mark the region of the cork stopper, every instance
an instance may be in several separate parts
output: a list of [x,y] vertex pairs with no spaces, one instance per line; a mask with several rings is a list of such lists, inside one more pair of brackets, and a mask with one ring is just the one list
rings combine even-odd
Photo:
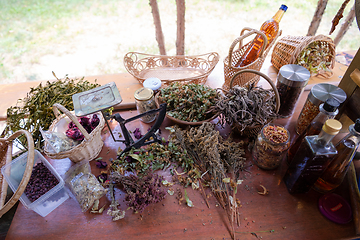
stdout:
[[136,90],[134,95],[135,99],[141,101],[145,101],[151,99],[151,98],[153,95],[153,90],[148,88],[142,87],[144,88],[141,88],[137,90]]
[[328,134],[332,135],[336,135],[341,129],[342,128],[342,124],[337,120],[333,119],[328,119],[323,126],[322,130]]

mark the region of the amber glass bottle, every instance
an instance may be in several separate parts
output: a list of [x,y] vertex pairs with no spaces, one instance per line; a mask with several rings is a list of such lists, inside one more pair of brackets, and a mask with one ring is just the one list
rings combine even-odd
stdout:
[[[281,6],[275,15],[269,20],[265,21],[262,25],[260,29],[266,36],[268,41],[268,46],[267,44],[268,47],[273,40],[274,40],[277,35],[279,31],[279,23],[282,18],[288,7],[285,5],[281,5]],[[264,41],[263,37],[259,34],[258,33],[252,43],[239,60],[235,65],[235,67],[243,67],[253,62],[259,57]]]
[[316,182],[313,187],[313,189],[321,193],[325,193],[333,190],[336,188],[342,183],[344,178],[353,159],[358,147],[360,143],[360,118],[357,119],[355,124],[354,124],[349,127],[350,133],[336,144],[336,148],[338,153],[332,160],[330,164],[320,178]]

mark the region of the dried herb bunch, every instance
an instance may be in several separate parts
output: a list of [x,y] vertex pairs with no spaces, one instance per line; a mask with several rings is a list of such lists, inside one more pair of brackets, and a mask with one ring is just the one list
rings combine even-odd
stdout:
[[295,62],[295,64],[301,65],[309,70],[311,74],[320,74],[326,72],[331,72],[330,68],[332,63],[332,58],[334,58],[333,52],[332,49],[330,49],[329,45],[321,41],[314,41],[301,51],[297,58]]
[[164,199],[166,195],[165,191],[161,187],[162,177],[149,171],[146,175],[140,177],[133,174],[126,176],[121,174],[117,172],[113,172],[111,175],[110,180],[115,183],[122,184],[126,193],[125,199],[129,208],[133,209],[134,213],[141,213],[150,204],[159,202]]
[[192,168],[193,161],[187,154],[186,150],[182,149],[171,142],[167,142],[162,138],[163,144],[155,143],[151,144],[139,149],[132,149],[128,152],[122,154],[118,159],[113,161],[111,167],[112,171],[118,172],[123,175],[126,170],[140,175],[146,174],[150,170],[153,172],[157,170],[164,170],[170,166],[172,162],[178,165],[187,170]]
[[161,89],[161,93],[159,97],[160,102],[167,102],[167,114],[170,116],[183,121],[192,122],[197,122],[205,120],[211,118],[215,113],[211,110],[211,106],[214,106],[218,99],[216,90],[204,85],[196,84],[181,84],[176,82],[165,88]]
[[[32,135],[35,143],[35,147],[39,150],[41,150],[43,145],[43,139],[40,130],[40,126],[44,129],[48,129],[54,119],[54,115],[52,109],[53,103],[59,103],[69,110],[73,110],[72,94],[83,92],[101,85],[94,83],[90,83],[83,78],[79,79],[78,78],[72,79],[66,76],[63,80],[59,79],[52,81],[47,81],[45,85],[41,83],[36,87],[30,89],[30,91],[25,98],[19,99],[17,105],[7,109],[7,126],[5,130],[5,134],[10,134],[21,129],[29,131]],[[25,136],[20,136],[19,139],[24,147],[27,145]]]
[[215,106],[215,110],[222,114],[220,118],[220,122],[223,126],[226,123],[233,127],[238,127],[241,132],[247,127],[253,127],[259,125],[263,125],[267,123],[276,116],[275,110],[276,108],[274,93],[272,89],[265,89],[251,85],[252,86],[247,87],[233,86],[227,93],[224,89],[225,94],[221,95],[219,100]]

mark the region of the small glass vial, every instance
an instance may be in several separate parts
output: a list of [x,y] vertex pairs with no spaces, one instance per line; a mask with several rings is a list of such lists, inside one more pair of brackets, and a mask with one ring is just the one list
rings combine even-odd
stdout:
[[299,65],[293,64],[289,64],[281,67],[278,74],[276,87],[278,91],[280,99],[280,108],[278,112],[279,116],[285,118],[290,117],[293,112],[299,97],[303,91],[310,77],[310,72],[305,68]]
[[152,78],[147,78],[143,83],[143,87],[148,88],[153,90],[155,96],[159,90],[160,89],[162,84],[160,79],[155,77],[150,77]]
[[[147,112],[151,110],[156,109],[156,107],[153,90],[148,88],[143,87],[135,91],[135,92],[134,96],[138,113],[141,114]],[[156,118],[156,113],[152,114],[147,114],[140,118],[144,123],[148,123],[153,122]]]
[[312,120],[316,117],[319,112],[319,108],[320,104],[324,103],[328,98],[332,98],[336,100],[341,104],[346,100],[346,93],[340,88],[336,86],[326,83],[321,83],[313,86],[309,93],[306,101],[299,116],[295,129],[296,133],[300,135],[310,124]]
[[290,145],[290,135],[288,130],[282,126],[269,123],[262,128],[256,139],[252,154],[254,163],[261,169],[270,170],[277,168],[281,163]]

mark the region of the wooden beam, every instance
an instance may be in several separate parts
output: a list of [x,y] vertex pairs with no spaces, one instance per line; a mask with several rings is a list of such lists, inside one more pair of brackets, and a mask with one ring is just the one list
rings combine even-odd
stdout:
[[176,55],[185,55],[185,0],[176,0],[177,10],[177,31],[176,50]]
[[311,23],[308,30],[307,36],[314,36],[316,33],[320,24],[321,20],[327,5],[328,1],[329,0],[319,0],[318,3],[317,8],[315,12]]
[[156,39],[158,43],[159,50],[161,55],[166,55],[166,51],[165,48],[163,31],[162,30],[160,16],[158,7],[157,0],[150,0],[149,3],[152,9],[152,13],[154,21],[156,32]]

